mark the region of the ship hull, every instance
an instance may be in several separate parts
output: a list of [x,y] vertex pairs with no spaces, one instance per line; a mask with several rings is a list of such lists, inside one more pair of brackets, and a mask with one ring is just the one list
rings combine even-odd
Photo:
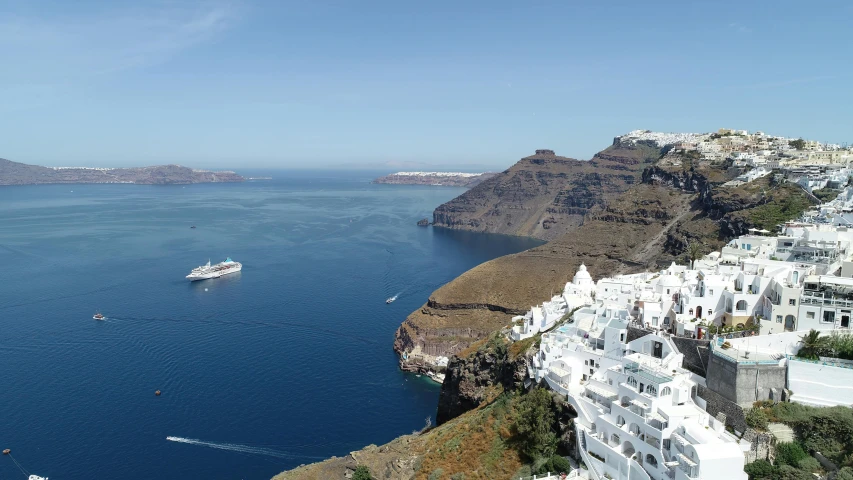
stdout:
[[192,282],[205,280],[210,279],[218,278],[227,275],[239,272],[242,270],[242,265],[238,264],[237,265],[229,268],[218,271],[203,273],[204,274],[194,275],[192,274],[185,277]]

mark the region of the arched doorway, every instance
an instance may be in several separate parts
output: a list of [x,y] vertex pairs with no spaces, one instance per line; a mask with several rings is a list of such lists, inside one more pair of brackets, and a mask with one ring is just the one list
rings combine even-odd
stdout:
[[702,308],[701,306],[697,306],[696,309],[696,318],[702,318]]

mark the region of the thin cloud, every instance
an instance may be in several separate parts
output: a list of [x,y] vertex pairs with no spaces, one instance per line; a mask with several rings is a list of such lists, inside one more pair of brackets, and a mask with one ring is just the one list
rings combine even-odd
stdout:
[[754,84],[743,88],[773,88],[786,86],[819,82],[836,79],[840,77],[833,75],[825,75],[823,76],[816,76],[795,78],[777,81]]
[[35,77],[70,78],[91,76],[161,63],[186,50],[210,40],[230,26],[235,16],[233,9],[225,4],[184,6],[178,7],[159,4],[151,7],[107,11],[84,15],[79,14],[37,18],[33,17],[4,15],[0,20],[0,57],[4,58],[6,72],[20,80]]
[[748,27],[738,23],[729,23],[728,27],[731,29],[741,33],[751,33],[752,29]]

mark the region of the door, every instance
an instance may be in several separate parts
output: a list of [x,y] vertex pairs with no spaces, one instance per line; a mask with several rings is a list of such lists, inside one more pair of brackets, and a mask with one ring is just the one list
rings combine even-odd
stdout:
[[696,311],[696,318],[702,318],[702,308],[701,306],[697,306]]
[[844,328],[849,328],[850,319],[850,315],[842,315],[841,318],[841,327]]
[[660,342],[655,341],[654,343],[653,341],[653,349],[652,356],[655,358],[662,358],[662,343]]

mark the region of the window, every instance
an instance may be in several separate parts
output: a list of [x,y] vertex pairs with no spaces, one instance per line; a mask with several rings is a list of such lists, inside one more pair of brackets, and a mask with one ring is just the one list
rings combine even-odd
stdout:
[[747,307],[747,303],[745,300],[741,300],[736,303],[736,310],[739,311],[746,311]]
[[835,319],[835,312],[833,311],[825,311],[823,315],[823,322],[826,323],[834,323]]
[[624,343],[625,338],[625,334],[623,333],[621,334],[620,335],[620,342],[623,342]]
[[593,375],[594,373],[594,369],[591,368],[590,371],[590,375]]
[[782,323],[783,319],[784,318],[780,315],[777,315],[776,318],[776,322],[778,323]]
[[658,324],[658,317],[652,317],[652,324],[653,326],[657,326]]
[[815,317],[815,312],[806,312],[806,315],[807,319],[814,319]]
[[709,291],[709,295],[713,295],[714,293],[713,289],[710,289]]
[[663,442],[663,447],[665,450],[669,450],[670,448],[670,439],[664,439]]
[[667,289],[666,293],[669,294],[670,294],[670,289]]
[[656,386],[655,388],[653,385],[649,385],[646,389],[646,391],[649,395],[656,396],[657,394]]
[[789,305],[791,306],[795,306],[796,304],[796,299],[789,299]]
[[631,386],[636,387],[637,385],[637,380],[633,377],[629,377],[627,383]]
[[661,391],[661,395],[664,396],[670,395],[671,394],[671,390],[670,387],[664,387]]
[[626,422],[624,418],[620,415],[617,418],[617,426],[623,426]]
[[656,468],[658,463],[656,459],[653,455],[647,453],[646,458],[646,463],[651,466]]

